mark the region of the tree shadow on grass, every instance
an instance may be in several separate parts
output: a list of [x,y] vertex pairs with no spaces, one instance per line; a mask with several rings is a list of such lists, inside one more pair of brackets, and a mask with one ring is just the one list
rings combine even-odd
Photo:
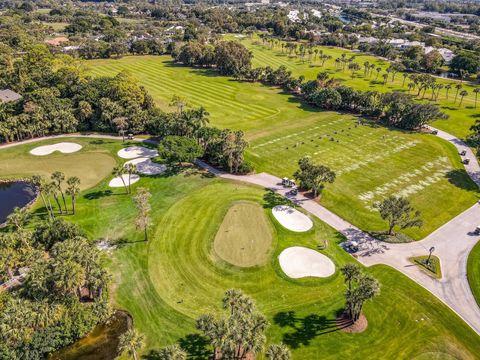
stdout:
[[[209,344],[208,340],[204,337],[198,334],[189,334],[184,337],[178,340],[178,345],[188,354],[188,359],[193,360],[205,360],[209,359],[212,351],[209,350]],[[151,350],[149,353],[142,356],[142,359],[149,360],[159,360],[164,358],[158,350]]]
[[263,198],[264,202],[263,207],[266,208],[272,208],[279,205],[286,205],[290,206],[295,207],[294,203],[288,199],[277,193],[272,190],[268,189],[266,193],[264,194]]
[[178,343],[183,350],[187,352],[189,359],[198,360],[205,360],[209,358],[213,350],[210,351],[209,343],[208,339],[203,336],[193,333],[195,334],[189,334],[179,340]]
[[[469,191],[478,191],[478,187],[477,186],[470,178],[467,173],[464,169],[455,169],[448,172],[447,171],[446,177],[451,184],[461,189]],[[480,174],[475,175],[480,177]]]
[[293,349],[299,348],[301,346],[308,346],[315,337],[325,334],[337,331],[352,324],[348,321],[340,322],[337,319],[338,315],[344,312],[342,308],[337,312],[337,317],[329,320],[327,317],[314,314],[307,315],[305,318],[297,317],[294,311],[276,313],[273,319],[275,324],[281,327],[287,327],[292,329],[292,332],[283,333],[283,342]]
[[98,199],[104,197],[110,196],[114,193],[110,190],[99,190],[101,191],[96,191],[85,194],[83,197],[88,200],[93,200]]

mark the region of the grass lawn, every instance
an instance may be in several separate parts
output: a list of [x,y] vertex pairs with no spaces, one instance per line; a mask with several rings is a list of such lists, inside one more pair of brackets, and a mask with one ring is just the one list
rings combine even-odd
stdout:
[[[46,140],[0,150],[0,179],[15,179],[36,174],[48,177],[55,171],[59,170],[65,173],[66,177],[76,176],[81,180],[80,189],[86,189],[92,187],[111,173],[112,169],[117,165],[118,159],[115,152],[122,147],[121,142],[108,140],[77,138],[64,138],[62,139]],[[59,143],[62,142],[73,142],[82,145],[82,150],[69,154],[64,154],[57,151],[49,155],[41,156],[36,156],[29,153],[29,151],[39,146]]]
[[477,199],[477,188],[466,174],[454,147],[442,140],[430,135],[407,133],[367,124],[359,125],[357,117],[333,112],[322,112],[299,103],[296,99],[276,89],[256,84],[246,83],[219,76],[209,70],[188,68],[176,65],[167,57],[142,56],[137,58],[131,56],[116,60],[97,60],[87,62],[93,75],[114,75],[123,70],[129,70],[149,91],[160,106],[166,110],[173,94],[184,95],[193,106],[203,105],[211,115],[211,125],[244,130],[251,145],[245,156],[255,167],[258,172],[266,171],[280,177],[291,176],[296,169],[298,159],[304,155],[311,155],[314,161],[328,165],[338,173],[335,184],[327,186],[320,202],[339,215],[365,230],[381,230],[385,227],[372,207],[372,203],[388,195],[402,193],[411,199],[414,206],[423,212],[424,226],[420,229],[409,229],[405,233],[415,239],[420,239],[473,204]]
[[272,232],[271,227],[262,207],[258,203],[242,202],[235,203],[229,208],[216,234],[214,242],[214,252],[220,259],[225,261],[230,264],[241,267],[248,267],[264,265],[270,257],[272,241]]
[[53,28],[54,31],[58,32],[62,32],[69,23],[63,22],[42,22],[43,25]]
[[[194,319],[204,311],[219,311],[222,292],[231,287],[240,288],[254,298],[271,323],[267,333],[269,343],[283,341],[292,348],[294,358],[309,359],[320,356],[327,359],[349,358],[354,359],[374,358],[378,359],[451,358],[474,359],[480,350],[478,336],[449,309],[425,290],[389,267],[376,266],[366,270],[381,282],[381,295],[364,308],[370,327],[362,334],[347,334],[337,330],[332,324],[337,312],[342,309],[344,284],[338,272],[330,278],[294,280],[286,277],[279,268],[277,257],[282,250],[291,246],[305,246],[314,249],[328,239],[330,245],[322,252],[333,260],[337,267],[354,260],[336,245],[343,237],[315,218],[314,228],[306,233],[294,233],[285,229],[276,222],[271,214],[269,198],[264,189],[214,178],[198,170],[191,169],[178,174],[143,178],[132,186],[133,190],[141,186],[148,188],[151,193],[153,227],[150,232],[150,243],[142,242],[143,234],[134,228],[135,208],[131,196],[125,194],[123,189],[109,189],[107,183],[109,176],[97,180],[98,185],[81,193],[77,205],[77,215],[65,218],[81,225],[91,239],[106,239],[119,242],[118,248],[110,252],[106,260],[113,276],[111,289],[113,306],[128,310],[133,316],[135,325],[146,337],[146,352],[177,341],[199,359],[206,359],[204,341],[195,335]],[[216,256],[213,249],[214,239],[229,209],[242,202],[254,203],[262,207],[272,232],[272,247],[271,256],[264,266],[245,269],[229,265]],[[102,144],[84,144],[104,149],[113,159],[116,151],[122,146],[121,142],[106,141]],[[17,148],[16,156],[21,156],[31,148],[31,143]],[[0,153],[0,166],[9,159],[3,149]]]
[[469,255],[467,265],[467,275],[471,290],[477,302],[480,307],[480,242],[478,242],[472,250]]
[[427,258],[428,260],[428,255],[424,255],[426,256],[418,256],[409,258],[409,261],[416,265],[423,271],[427,273],[428,275],[438,279],[441,279],[442,275],[440,259],[436,256],[432,255],[430,258],[430,263],[428,266],[426,263]]
[[[401,73],[397,73],[394,80],[384,84],[381,76],[389,65],[388,61],[377,57],[334,47],[316,47],[323,50],[324,54],[332,56],[330,60],[326,61],[323,68],[318,58],[310,63],[307,61],[303,61],[299,58],[290,57],[285,49],[283,54],[280,44],[271,50],[267,45],[262,45],[262,41],[257,36],[252,39],[245,37],[237,37],[228,34],[227,38],[240,41],[253,52],[253,66],[269,66],[276,69],[282,64],[296,76],[304,75],[308,79],[314,79],[320,71],[326,71],[333,77],[343,82],[347,85],[360,90],[397,91],[408,92],[408,78],[403,85],[403,77]],[[456,90],[454,86],[460,81],[437,78],[437,83],[444,85],[450,83],[452,87],[447,98],[445,89],[441,90],[438,99],[438,103],[442,110],[451,117],[446,120],[439,120],[433,123],[434,126],[453,134],[460,138],[465,138],[469,133],[470,126],[479,118],[478,111],[475,107],[475,99],[474,86],[464,82],[462,90],[467,90],[468,94],[464,99],[461,106],[459,106],[460,99],[454,102]],[[348,57],[353,56],[361,68],[353,77],[348,69],[341,71],[335,70],[335,59],[340,57],[345,52]],[[383,69],[377,79],[375,69],[370,76],[364,77],[363,65],[366,60]],[[431,96],[431,89],[425,94],[428,100]],[[417,90],[411,92],[416,94]]]

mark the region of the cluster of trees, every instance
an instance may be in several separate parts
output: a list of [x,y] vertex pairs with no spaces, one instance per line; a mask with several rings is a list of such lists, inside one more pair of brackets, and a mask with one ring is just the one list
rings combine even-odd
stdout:
[[[60,171],[56,171],[51,174],[50,181],[38,175],[34,175],[32,178],[32,182],[38,191],[50,219],[55,220],[55,211],[52,205],[51,198],[53,197],[57,205],[59,215],[68,215],[69,211],[67,204],[65,195],[69,195],[71,199],[71,213],[75,215],[75,204],[76,198],[80,190],[80,179],[74,176],[67,179],[65,179],[65,175]],[[64,181],[66,184],[66,188],[64,183]]]
[[[76,61],[68,56],[54,57],[44,45],[37,45],[30,48],[18,58],[11,52],[0,53],[0,60],[7,66],[0,68],[0,88],[9,88],[23,95],[22,99],[16,102],[0,103],[0,142],[19,141],[30,138],[54,134],[89,130],[111,133],[146,133],[163,138],[171,135],[194,139],[203,150],[198,156],[235,172],[249,170],[249,166],[244,165],[243,152],[247,146],[242,133],[208,127],[208,114],[203,107],[195,108],[187,108],[187,101],[179,96],[174,97],[171,105],[176,108],[177,112],[165,112],[154,106],[153,100],[144,88],[126,71],[112,77],[91,78],[85,75]],[[243,60],[237,58],[237,42],[223,42],[218,44],[215,52],[219,71],[226,74],[234,74],[244,68]],[[250,66],[250,56],[248,61],[245,66]]]
[[345,297],[346,303],[345,308],[345,312],[354,324],[359,320],[365,302],[372,299],[380,293],[380,287],[378,281],[373,277],[363,274],[358,266],[350,263],[343,266],[340,270],[344,277],[345,282],[347,285],[347,289],[345,293]]
[[[196,327],[209,342],[212,348],[211,359],[240,360],[252,358],[264,350],[266,340],[265,332],[269,324],[265,316],[257,310],[254,300],[238,289],[228,289],[225,294],[221,304],[225,312],[223,316],[218,317],[212,314],[201,315],[196,322]],[[271,344],[264,353],[269,360],[291,360],[291,354],[287,346],[283,344]],[[162,349],[157,353],[159,358],[167,360],[187,360],[187,354],[177,343]],[[121,342],[121,350],[127,352],[135,357],[136,351],[141,347],[142,342],[137,340],[141,337],[132,330]]]
[[212,45],[193,41],[191,41],[182,46],[179,50],[171,53],[175,60],[189,66],[216,67],[221,74],[226,75],[238,76],[251,69],[252,53],[246,49],[243,45],[235,41],[221,41]]
[[20,210],[11,215],[7,221],[7,226],[0,234],[0,263],[2,280],[6,281],[18,279],[17,286],[0,293],[0,358],[11,359],[37,359],[73,342],[87,333],[99,322],[106,320],[110,314],[108,299],[108,275],[102,265],[100,254],[95,245],[87,240],[82,230],[76,226],[59,219],[46,221],[35,226],[33,230],[28,228],[29,217],[26,210]]
[[370,117],[386,125],[408,130],[413,130],[418,129],[436,119],[446,117],[436,104],[416,102],[412,97],[407,94],[396,92],[381,93],[376,91],[359,91],[346,86],[337,85],[334,81],[328,81],[328,74],[324,73],[320,73],[316,80],[309,81],[301,85],[301,94],[307,102],[320,108],[328,110],[341,110],[355,113]]

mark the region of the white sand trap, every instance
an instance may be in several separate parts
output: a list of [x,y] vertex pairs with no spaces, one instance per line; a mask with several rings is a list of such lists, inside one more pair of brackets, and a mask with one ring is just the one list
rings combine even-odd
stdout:
[[132,159],[140,157],[154,157],[158,156],[158,152],[155,150],[139,146],[134,146],[130,147],[124,148],[118,151],[118,156],[125,159]]
[[[123,174],[122,177],[116,177],[112,179],[109,183],[110,188],[111,187],[121,187],[128,186],[129,184],[129,175],[127,174]],[[130,177],[130,184],[133,184],[140,180],[140,176],[136,175],[137,174],[132,174]],[[122,180],[123,177],[123,182]],[[124,184],[125,181],[125,186]]]
[[166,165],[154,163],[150,158],[142,157],[140,158],[134,159],[126,162],[125,165],[130,164],[132,164],[136,165],[137,171],[142,174],[147,175],[157,175],[163,172],[167,169]]
[[58,151],[62,153],[71,153],[79,151],[82,147],[81,145],[75,143],[67,142],[62,142],[56,144],[50,145],[40,146],[33,149],[29,152],[33,155],[40,156],[48,155],[56,151]]
[[313,227],[313,223],[311,219],[307,216],[299,211],[289,206],[283,205],[277,205],[271,210],[274,216],[281,225],[290,230],[296,232],[304,232],[309,230]]
[[282,251],[279,257],[279,262],[281,267],[285,274],[291,278],[314,277],[328,277],[334,274],[335,270],[335,265],[328,257],[314,250],[303,247],[291,247]]

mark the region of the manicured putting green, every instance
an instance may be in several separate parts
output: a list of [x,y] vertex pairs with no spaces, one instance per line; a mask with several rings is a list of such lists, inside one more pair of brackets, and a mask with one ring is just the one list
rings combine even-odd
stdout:
[[214,244],[215,253],[221,258],[230,264],[241,267],[263,266],[270,258],[272,243],[272,231],[270,221],[266,216],[265,211],[258,203],[244,202],[239,202],[232,205],[228,210],[215,237]]
[[30,153],[31,150],[41,147],[49,151],[53,148],[49,146],[60,143],[59,139],[41,141],[0,150],[0,178],[20,178],[35,175],[41,175],[47,178],[55,171],[62,171],[66,177],[76,176],[81,180],[80,187],[83,190],[91,187],[97,184],[111,173],[117,162],[116,157],[109,149],[110,145],[116,144],[117,147],[121,147],[121,142],[115,142],[107,140],[76,138],[69,138],[64,142],[75,143],[76,147],[81,146],[81,151],[70,153],[64,153],[56,151],[44,156],[35,156]]
[[[297,166],[298,159],[305,155],[311,156],[314,162],[330,166],[337,174],[335,184],[326,186],[321,198],[321,203],[337,214],[365,230],[383,230],[386,226],[373,208],[373,203],[387,196],[402,194],[411,200],[413,205],[422,212],[424,226],[420,229],[410,229],[404,232],[414,239],[422,238],[475,203],[477,199],[477,188],[464,171],[455,148],[446,142],[431,135],[403,132],[366,123],[358,126],[358,118],[350,115],[320,111],[301,103],[295,98],[278,89],[262,85],[235,81],[230,78],[219,76],[212,71],[204,69],[194,69],[174,64],[168,56],[130,56],[115,60],[96,60],[88,62],[94,75],[114,75],[123,70],[128,70],[147,88],[161,108],[173,110],[167,106],[174,94],[184,96],[191,105],[204,106],[209,113],[212,125],[220,127],[228,127],[245,131],[250,144],[245,157],[255,166],[257,172],[265,171],[281,177],[291,177]],[[272,53],[274,57],[289,61],[280,54]]]

